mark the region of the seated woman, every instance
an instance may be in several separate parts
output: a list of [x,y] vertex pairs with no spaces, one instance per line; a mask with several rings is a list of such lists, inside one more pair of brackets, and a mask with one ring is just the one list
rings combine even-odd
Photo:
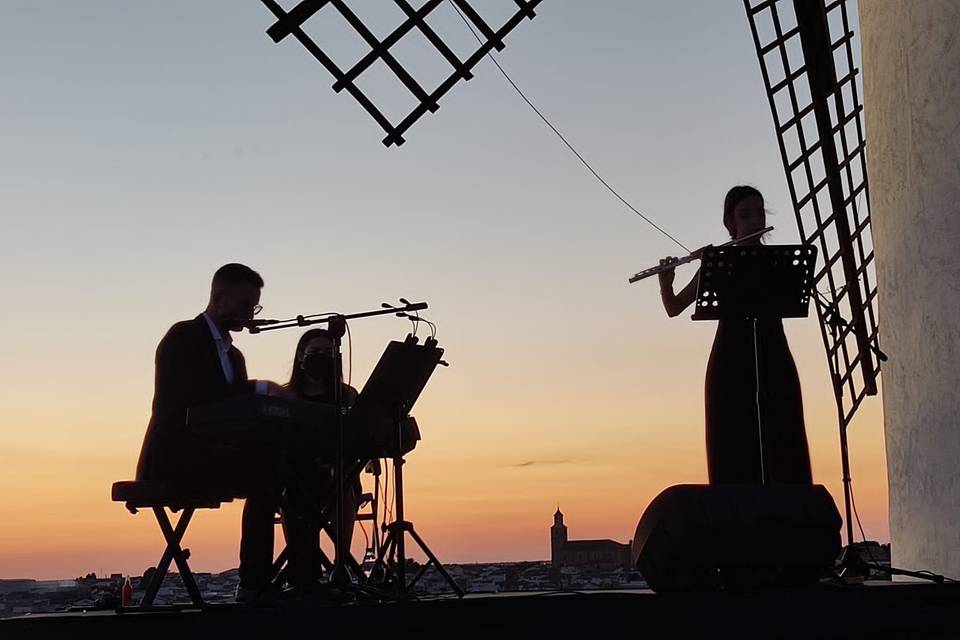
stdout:
[[[330,404],[335,403],[335,387],[333,383],[334,353],[334,343],[329,333],[324,329],[310,329],[303,334],[297,344],[291,376],[286,386],[298,399]],[[308,500],[316,505],[333,504],[336,485],[333,464],[318,464],[315,486],[304,487]],[[362,491],[359,474],[344,479],[343,511],[344,515],[343,532],[348,545],[352,538],[358,504],[358,498]],[[343,407],[352,407],[358,395],[357,390],[342,380],[342,366],[337,366],[341,374],[339,381]],[[319,566],[319,527],[314,524],[312,528],[313,539],[307,542],[317,557],[317,562],[308,561],[314,566]],[[329,519],[321,524],[331,537],[335,536],[335,517],[331,515]],[[288,540],[291,533],[285,525],[284,533]],[[344,460],[345,467],[354,461]]]
[[[293,368],[290,379],[286,387],[301,399],[331,404],[335,402],[332,378],[334,351],[334,342],[326,329],[310,329],[302,335],[296,347]],[[356,400],[358,393],[352,386],[343,382],[342,375],[342,364],[338,362],[343,406],[351,407]]]

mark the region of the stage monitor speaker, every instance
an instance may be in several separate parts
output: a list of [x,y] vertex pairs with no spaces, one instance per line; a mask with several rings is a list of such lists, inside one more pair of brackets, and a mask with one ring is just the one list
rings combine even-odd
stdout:
[[654,591],[681,591],[760,588],[809,584],[828,574],[840,551],[842,521],[833,499],[822,485],[678,485],[666,489],[651,502],[638,523],[631,550],[634,564]]

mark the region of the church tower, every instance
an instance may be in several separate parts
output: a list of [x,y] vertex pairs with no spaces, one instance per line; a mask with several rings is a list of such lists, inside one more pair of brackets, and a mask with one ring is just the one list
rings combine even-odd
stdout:
[[554,516],[554,523],[551,529],[551,561],[554,568],[559,568],[560,564],[560,554],[567,542],[568,538],[567,528],[563,522],[563,515],[558,506]]

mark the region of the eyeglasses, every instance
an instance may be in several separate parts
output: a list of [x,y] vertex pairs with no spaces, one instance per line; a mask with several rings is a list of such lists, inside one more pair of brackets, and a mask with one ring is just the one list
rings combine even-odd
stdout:
[[248,309],[252,314],[254,316],[258,315],[262,310],[263,308],[261,305],[257,304],[258,305],[248,306],[244,307],[244,309]]

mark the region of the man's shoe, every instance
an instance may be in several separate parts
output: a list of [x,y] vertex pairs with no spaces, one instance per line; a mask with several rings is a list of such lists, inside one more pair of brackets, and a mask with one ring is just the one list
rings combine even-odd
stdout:
[[307,604],[315,606],[320,605],[340,605],[355,602],[356,598],[353,593],[332,586],[327,583],[317,582],[290,587],[284,590],[279,594],[279,601],[290,603]]
[[238,584],[235,595],[235,603],[247,606],[259,606],[271,604],[276,598],[276,590],[270,585],[264,588],[258,589],[248,588]]

